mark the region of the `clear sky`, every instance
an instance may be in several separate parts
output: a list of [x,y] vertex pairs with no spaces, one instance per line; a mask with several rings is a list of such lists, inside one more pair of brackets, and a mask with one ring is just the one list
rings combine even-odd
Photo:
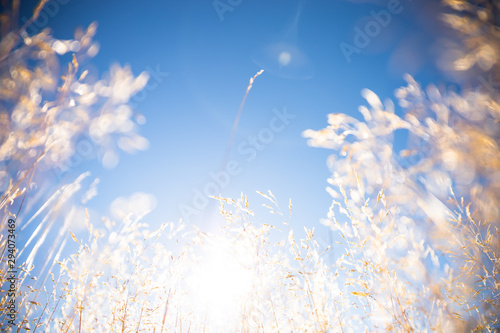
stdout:
[[[119,163],[114,169],[105,169],[95,160],[85,161],[64,175],[63,181],[69,181],[85,170],[100,178],[99,195],[87,204],[96,215],[109,215],[109,206],[115,198],[129,196],[136,192],[150,193],[156,197],[157,207],[145,220],[153,225],[182,218],[182,209],[193,207],[197,189],[203,192],[205,186],[213,181],[210,175],[219,171],[237,112],[250,78],[261,69],[266,70],[255,81],[246,101],[234,140],[230,157],[237,171],[219,191],[223,196],[238,197],[241,192],[247,194],[254,209],[264,201],[254,192],[272,190],[286,210],[289,197],[294,201],[293,226],[316,226],[320,237],[326,238],[327,230],[318,223],[325,216],[332,201],[325,189],[330,172],[325,163],[331,151],[309,147],[301,134],[305,129],[320,129],[326,126],[327,113],[341,112],[360,117],[357,108],[364,102],[360,95],[361,88],[370,88],[382,98],[393,98],[394,90],[404,84],[403,74],[408,72],[424,85],[446,83],[453,79],[444,77],[437,68],[435,60],[440,54],[439,39],[447,33],[435,19],[441,7],[434,1],[402,1],[292,0],[151,1],[111,0],[51,0],[53,13],[46,25],[52,28],[56,38],[70,39],[76,26],[86,27],[95,20],[99,25],[95,39],[101,44],[99,53],[86,68],[103,75],[113,63],[130,64],[135,76],[145,70],[151,72],[150,83],[141,98],[134,101],[135,109],[148,119],[139,132],[150,141],[149,149],[134,155],[121,154]],[[208,229],[221,224],[221,220],[213,220],[215,202],[190,217],[189,222]],[[29,16],[35,1],[23,1],[21,16]],[[368,31],[372,36],[359,37],[359,31]],[[259,220],[266,222],[267,215],[258,214]],[[399,138],[396,145],[404,146],[404,138]]]

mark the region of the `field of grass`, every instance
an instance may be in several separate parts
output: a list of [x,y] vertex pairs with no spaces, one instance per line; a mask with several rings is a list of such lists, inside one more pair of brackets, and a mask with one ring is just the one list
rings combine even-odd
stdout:
[[[332,230],[337,240],[324,249],[315,238],[314,229],[294,230],[289,222],[293,212],[292,199],[275,197],[272,192],[261,193],[262,202],[281,225],[262,224],[268,217],[255,215],[245,195],[235,199],[215,196],[226,224],[218,233],[209,233],[181,222],[165,224],[155,231],[136,214],[123,215],[119,220],[85,218],[86,238],[76,237],[71,230],[71,212],[63,208],[84,185],[88,173],[42,197],[31,195],[33,179],[51,170],[63,171],[78,148],[77,141],[85,135],[101,148],[103,164],[117,148],[130,152],[146,148],[146,140],[137,133],[131,109],[126,105],[131,97],[145,87],[149,76],[145,73],[134,78],[129,67],[112,67],[108,78],[89,85],[85,80],[86,72],[79,69],[79,63],[96,55],[93,39],[97,27],[94,23],[84,30],[77,30],[73,40],[57,41],[46,29],[31,37],[24,32],[25,27],[3,31],[0,46],[0,176],[2,223],[0,227],[0,331],[93,332],[500,332],[500,205],[499,90],[482,86],[454,90],[434,86],[422,87],[410,74],[405,77],[407,85],[396,90],[394,101],[382,101],[369,88],[362,91],[366,104],[359,107],[362,121],[343,114],[330,114],[324,129],[303,129],[310,146],[333,150],[327,162],[333,173],[328,180],[332,202],[322,223]],[[458,12],[442,18],[462,34],[467,50],[454,66],[463,70],[475,65],[496,79],[500,78],[500,29],[491,17],[496,10],[464,1],[445,1]],[[407,133],[409,145],[402,151],[394,151],[395,131]],[[83,203],[95,194],[94,183],[85,192]],[[71,55],[71,63],[59,66],[61,57]],[[46,1],[42,1],[33,14],[35,19]],[[64,255],[71,242],[76,253]]]

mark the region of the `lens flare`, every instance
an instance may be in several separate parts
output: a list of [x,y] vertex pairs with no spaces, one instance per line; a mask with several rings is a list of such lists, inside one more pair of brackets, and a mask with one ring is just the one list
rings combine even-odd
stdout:
[[284,32],[267,43],[261,46],[254,51],[252,56],[253,62],[263,69],[276,76],[288,79],[311,79],[315,73],[315,69],[313,63],[304,51],[300,47],[298,31],[299,21],[305,1],[306,0],[299,0],[297,10],[292,22],[285,28]]

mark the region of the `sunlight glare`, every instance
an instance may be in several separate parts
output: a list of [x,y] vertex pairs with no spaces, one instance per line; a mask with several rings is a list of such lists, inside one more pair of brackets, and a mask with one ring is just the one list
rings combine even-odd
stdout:
[[193,274],[188,280],[196,302],[196,306],[201,308],[207,319],[217,326],[221,326],[230,325],[232,321],[240,318],[246,301],[248,301],[254,279],[253,273],[250,267],[246,267],[241,257],[227,246],[214,246],[202,259],[199,263],[193,270]]

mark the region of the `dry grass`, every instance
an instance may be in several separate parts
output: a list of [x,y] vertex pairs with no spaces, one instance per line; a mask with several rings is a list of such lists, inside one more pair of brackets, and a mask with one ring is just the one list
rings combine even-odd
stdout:
[[[305,229],[301,240],[289,223],[293,202],[284,213],[273,193],[261,193],[266,206],[283,224],[276,226],[259,223],[244,196],[235,200],[217,196],[225,223],[220,233],[210,234],[181,222],[166,224],[152,232],[137,214],[125,214],[118,220],[91,221],[88,214],[85,223],[88,239],[78,239],[71,231],[71,206],[89,174],[84,174],[45,198],[31,195],[37,175],[48,169],[63,170],[69,158],[77,153],[76,142],[86,136],[93,147],[93,156],[110,165],[116,162],[118,147],[128,152],[145,148],[145,140],[138,136],[127,100],[146,85],[147,74],[134,78],[128,68],[114,67],[106,79],[90,82],[81,67],[95,52],[92,40],[97,25],[84,30],[77,30],[73,41],[57,41],[47,29],[32,37],[21,30],[4,31],[0,45],[0,176],[2,220],[17,219],[17,326],[9,325],[7,318],[7,224],[0,225],[1,269],[0,327],[1,331],[94,332],[436,332],[499,332],[500,294],[499,174],[500,170],[498,128],[500,113],[497,91],[485,87],[456,93],[432,86],[423,89],[411,76],[406,77],[408,84],[395,92],[403,116],[397,114],[392,100],[382,103],[376,94],[366,89],[362,93],[368,105],[359,108],[363,121],[343,114],[329,114],[327,128],[303,132],[311,145],[335,150],[328,162],[333,172],[328,190],[333,198],[325,225],[335,232],[332,247],[321,248],[312,230]],[[446,16],[446,21],[465,34],[466,44],[479,56],[465,56],[455,64],[459,71],[477,66],[483,71],[497,73],[499,48],[496,27],[489,6],[477,7],[465,1],[448,1],[451,6],[467,14]],[[398,130],[407,132],[409,139],[406,149],[396,153],[393,139]],[[58,59],[65,51],[75,54],[60,81]],[[64,254],[69,242],[79,249],[69,257]],[[94,194],[94,182],[81,204]]]

